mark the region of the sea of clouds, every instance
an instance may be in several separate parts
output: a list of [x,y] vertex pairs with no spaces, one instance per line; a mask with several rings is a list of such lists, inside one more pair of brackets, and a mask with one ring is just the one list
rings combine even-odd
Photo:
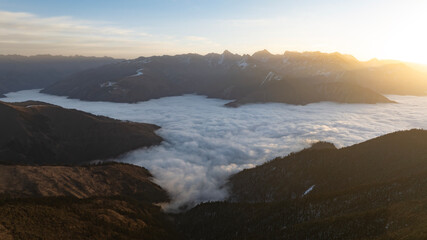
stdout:
[[166,140],[161,145],[128,153],[116,160],[135,164],[145,167],[153,173],[156,182],[168,191],[173,196],[173,202],[166,208],[173,210],[183,206],[190,206],[205,201],[221,200],[227,197],[227,189],[223,188],[228,176],[245,168],[253,167],[278,156],[283,156],[308,146],[315,141],[329,141],[340,147],[352,145],[394,131],[415,128],[427,128],[427,97],[399,96],[387,96],[399,104],[340,104],[327,102],[298,106],[276,103],[247,105],[237,108],[228,108],[223,106],[227,101],[194,95],[164,98],[133,104],[101,102],[90,102],[43,94],[36,90],[29,90],[6,94],[0,101],[16,102],[30,100],[36,100],[123,120],[153,123],[163,127],[156,132]]

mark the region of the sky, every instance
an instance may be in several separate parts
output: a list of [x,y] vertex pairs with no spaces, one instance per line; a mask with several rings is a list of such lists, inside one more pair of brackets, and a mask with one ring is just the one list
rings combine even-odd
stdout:
[[266,49],[275,54],[281,54],[286,51],[306,51],[339,52],[353,55],[361,60],[367,60],[372,58],[400,60],[427,64],[427,34],[424,27],[427,22],[427,0],[340,0],[310,0],[288,1],[220,0],[216,1],[194,0],[123,0],[119,1],[81,0],[66,1],[48,0],[0,0],[0,54],[20,54],[24,55],[49,54],[99,56],[109,56],[123,58],[135,58],[140,56],[169,55],[188,53],[206,54],[212,52],[221,52],[226,49],[234,53],[251,54],[259,50]]

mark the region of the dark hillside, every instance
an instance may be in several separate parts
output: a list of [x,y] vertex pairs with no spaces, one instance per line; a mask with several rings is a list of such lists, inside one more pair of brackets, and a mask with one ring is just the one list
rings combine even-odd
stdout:
[[107,164],[82,166],[78,167],[62,166],[0,166],[0,239],[41,239],[45,240],[70,239],[154,239],[162,240],[180,239],[173,224],[168,216],[162,212],[157,203],[170,201],[167,193],[157,185],[153,183],[151,175],[146,169],[136,166],[126,164],[109,163]]
[[58,81],[62,80],[77,72],[103,65],[117,62],[122,60],[105,57],[101,58],[97,57],[69,56],[71,57],[44,55],[30,56],[30,57],[15,55],[0,55],[0,94],[10,92],[28,89],[43,88]]
[[281,158],[277,158],[265,164],[252,169],[245,170],[231,177],[230,180],[232,199],[237,201],[262,202],[300,198],[308,188],[314,186],[310,195],[323,194],[374,184],[379,184],[424,173],[427,169],[427,130],[409,130],[389,134],[365,142],[341,149],[331,149],[317,150],[309,149]]
[[149,124],[125,122],[74,110],[66,109],[49,104],[29,101],[22,103],[6,103],[0,102],[0,133],[0,162],[15,164],[49,164],[53,165],[78,164],[100,159],[108,159],[138,148],[147,147],[159,144],[163,140],[153,132],[160,127]]
[[427,239],[427,130],[411,130],[392,133],[365,142],[337,150],[333,145],[326,143],[315,144],[313,147],[283,158],[277,158],[260,166],[240,172],[231,177],[229,185],[231,198],[229,202],[205,203],[177,216],[179,227],[188,239],[329,239],[356,239],[361,240],[376,239]]

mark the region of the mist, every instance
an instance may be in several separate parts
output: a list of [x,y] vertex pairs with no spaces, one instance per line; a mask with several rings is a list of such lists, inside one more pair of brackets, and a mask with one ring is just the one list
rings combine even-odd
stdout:
[[415,128],[427,128],[427,97],[401,96],[386,96],[399,104],[341,104],[325,102],[299,106],[275,103],[246,105],[238,108],[227,108],[223,106],[227,101],[216,99],[209,99],[203,96],[191,95],[163,98],[134,104],[99,102],[89,102],[42,94],[35,89],[7,94],[1,101],[14,102],[30,100],[42,101],[68,108],[72,108],[117,119],[156,124],[163,127],[156,132],[166,140],[161,145],[128,153],[115,160],[143,166],[152,172],[156,182],[171,194],[173,200],[165,209],[175,210],[183,206],[193,206],[198,203],[206,201],[222,200],[227,197],[227,189],[223,187],[230,175],[246,168],[254,167],[278,156],[284,156],[294,151],[298,151],[316,141],[326,141],[334,143],[338,147],[349,146],[393,131]]

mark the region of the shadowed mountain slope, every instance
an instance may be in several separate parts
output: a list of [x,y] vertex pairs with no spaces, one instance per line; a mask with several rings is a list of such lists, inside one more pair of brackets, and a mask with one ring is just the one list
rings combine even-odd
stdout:
[[84,198],[107,196],[138,196],[148,202],[167,202],[169,198],[165,191],[151,181],[153,176],[144,168],[127,164],[110,163],[109,164],[82,166],[27,166],[5,165],[0,168],[0,195],[7,196],[11,198],[38,197],[50,197],[69,196],[83,199]]
[[50,164],[55,165],[78,164],[100,159],[108,159],[138,148],[153,146],[160,143],[162,139],[153,132],[160,127],[149,124],[125,122],[74,110],[66,109],[45,103],[28,101],[23,103],[6,103],[0,102],[0,133],[0,162],[14,164]]
[[26,56],[12,55],[0,55],[0,94],[10,92],[28,89],[43,88],[56,82],[64,79],[77,72],[107,64],[116,62],[121,60],[119,60],[107,57],[94,57],[72,56],[68,57],[62,56],[40,55],[27,57]]
[[210,53],[206,55],[188,54],[172,56],[162,56],[144,57],[100,67],[75,74],[67,79],[56,83],[44,89],[44,93],[66,96],[78,99],[94,101],[130,102],[144,101],[156,98],[194,93],[216,98],[236,100],[228,106],[237,106],[248,103],[269,102],[280,102],[292,104],[304,104],[322,101],[331,101],[343,103],[388,103],[393,102],[380,94],[401,94],[424,95],[427,91],[427,75],[417,71],[401,63],[382,61],[361,62],[352,56],[335,53],[329,54],[317,52],[307,52],[303,53],[287,52],[282,55],[274,55],[265,50],[256,53],[251,56],[234,54],[227,51],[221,54]]
[[7,239],[104,239],[180,239],[173,224],[155,203],[166,202],[170,199],[166,192],[157,185],[153,183],[151,175],[146,169],[136,166],[126,164],[108,163],[109,164],[74,167],[68,166],[0,166],[0,239]]
[[309,195],[326,194],[367,185],[380,184],[402,178],[406,178],[427,172],[427,130],[412,130],[392,133],[352,146],[340,149],[325,149],[319,150],[307,149],[283,158],[277,158],[267,163],[252,169],[248,169],[230,177],[232,199],[238,201],[261,202],[301,198],[307,189],[314,186]]
[[121,197],[100,197],[85,199],[79,199],[68,197],[53,198],[51,197],[43,198],[19,199],[0,201],[0,237],[2,240],[15,239],[36,240],[34,239],[53,240],[61,239],[66,240],[73,240],[77,239],[86,240],[103,240],[107,239],[122,240],[158,240],[181,239],[174,226],[166,214],[162,213],[159,207],[149,203]]
[[177,217],[180,228],[188,239],[360,239],[425,239],[427,235],[427,130],[411,130],[393,133],[342,149],[336,149],[332,144],[322,143],[297,153],[293,153],[286,157],[277,158],[260,166],[240,172],[232,176],[229,183],[230,195],[230,202],[204,203]]

